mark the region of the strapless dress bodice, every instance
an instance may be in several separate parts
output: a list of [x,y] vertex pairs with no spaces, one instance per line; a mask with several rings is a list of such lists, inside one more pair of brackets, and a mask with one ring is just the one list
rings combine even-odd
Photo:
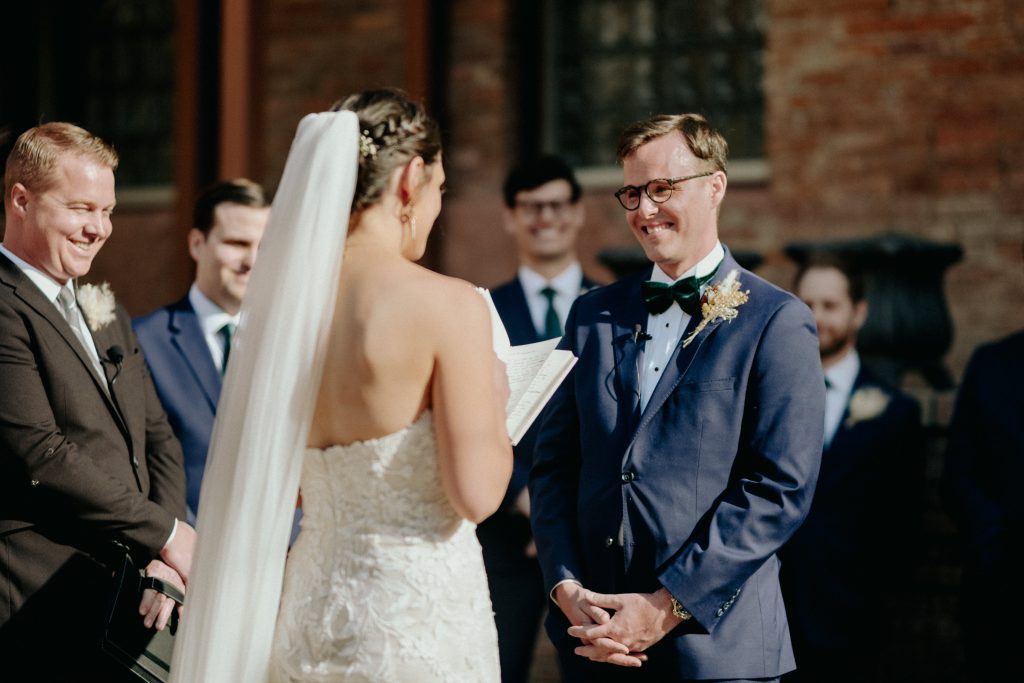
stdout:
[[301,483],[303,503],[303,530],[332,530],[336,533],[408,536],[450,535],[463,521],[450,505],[443,487],[436,455],[437,450],[430,411],[424,411],[416,421],[399,431],[382,437],[324,448],[308,448],[305,454]]

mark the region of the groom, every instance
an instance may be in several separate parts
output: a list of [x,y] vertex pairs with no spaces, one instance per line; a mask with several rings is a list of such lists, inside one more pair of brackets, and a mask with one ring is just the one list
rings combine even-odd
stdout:
[[798,527],[810,506],[822,448],[824,385],[813,318],[801,301],[741,268],[718,240],[717,217],[727,188],[725,140],[700,115],[657,116],[628,127],[617,149],[627,184],[616,193],[634,235],[654,265],[650,270],[580,297],[570,314],[562,344],[580,359],[546,410],[531,473],[532,522],[547,589],[559,609],[551,609],[547,625],[567,681],[774,680],[794,667],[775,553]]

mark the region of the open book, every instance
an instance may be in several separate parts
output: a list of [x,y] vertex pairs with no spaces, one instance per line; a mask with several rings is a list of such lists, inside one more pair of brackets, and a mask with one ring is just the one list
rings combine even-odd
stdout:
[[507,408],[507,430],[513,446],[518,443],[576,362],[576,358],[570,351],[557,349],[558,338],[525,345],[512,346],[488,291],[480,289],[490,308],[494,351],[506,365],[510,390],[510,396]]

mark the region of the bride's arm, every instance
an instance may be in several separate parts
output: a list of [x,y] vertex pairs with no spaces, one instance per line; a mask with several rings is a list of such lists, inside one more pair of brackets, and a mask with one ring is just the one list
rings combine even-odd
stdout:
[[445,314],[439,317],[438,333],[432,389],[432,400],[442,479],[449,499],[456,511],[471,522],[478,523],[492,514],[502,501],[512,471],[512,454],[505,424],[505,405],[507,386],[503,368],[492,350],[490,315],[485,302],[475,290],[461,283],[444,304]]

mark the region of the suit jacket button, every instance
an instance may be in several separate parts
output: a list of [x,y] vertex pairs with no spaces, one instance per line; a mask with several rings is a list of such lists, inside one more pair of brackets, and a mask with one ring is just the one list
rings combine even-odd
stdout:
[[54,453],[55,449],[51,447],[52,448],[48,448],[45,454],[47,455],[51,455]]
[[605,538],[605,546],[608,547],[612,547],[614,543],[614,538],[610,536]]
[[628,471],[621,474],[621,479],[623,483],[628,483],[634,480],[636,477],[635,473],[631,472],[632,471]]
[[36,487],[39,485],[39,481],[34,479],[30,481],[30,483],[32,487]]

